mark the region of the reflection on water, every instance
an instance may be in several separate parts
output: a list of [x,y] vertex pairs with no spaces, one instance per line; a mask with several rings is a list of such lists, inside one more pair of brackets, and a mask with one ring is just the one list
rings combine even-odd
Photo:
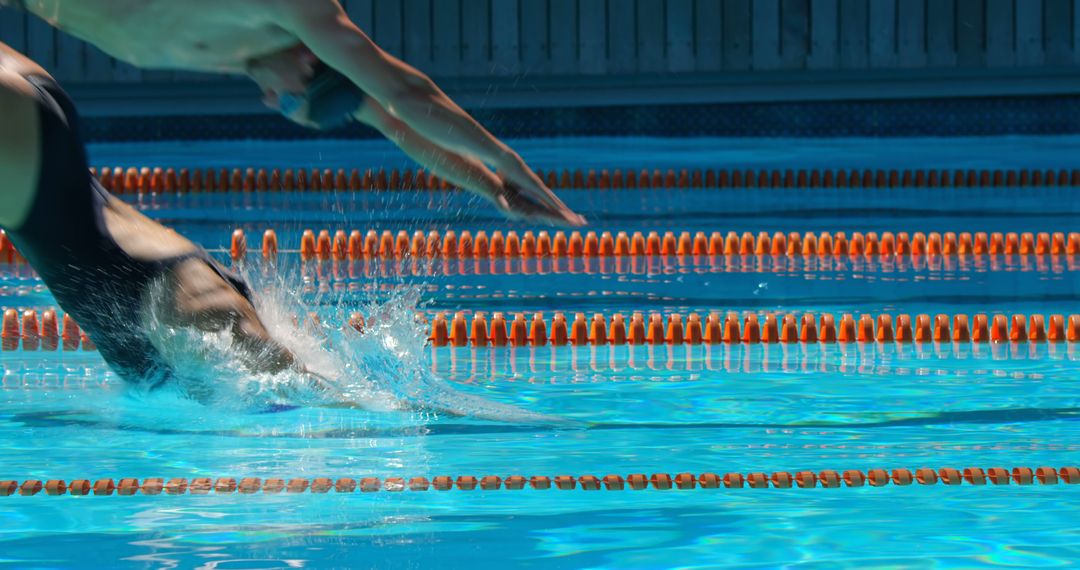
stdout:
[[[460,382],[484,384],[491,382],[539,382],[556,384],[646,379],[650,376],[625,377],[626,373],[715,372],[751,375],[760,373],[773,374],[837,373],[873,377],[938,376],[977,377],[1041,380],[1047,376],[1039,370],[1028,372],[1018,366],[1029,361],[1033,367],[1045,360],[1064,364],[1080,360],[1080,343],[969,343],[933,342],[926,343],[759,344],[755,345],[729,344],[682,346],[659,345],[506,347],[464,348],[447,347],[429,348],[431,369],[436,375]],[[655,375],[656,381],[680,381],[702,378],[696,375]]]

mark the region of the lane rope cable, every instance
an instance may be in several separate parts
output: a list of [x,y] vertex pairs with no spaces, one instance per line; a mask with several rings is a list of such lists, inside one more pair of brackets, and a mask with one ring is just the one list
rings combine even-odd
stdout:
[[594,491],[654,490],[767,489],[864,487],[881,488],[889,486],[934,485],[975,487],[979,486],[1080,484],[1080,467],[1053,467],[1034,468],[942,468],[846,470],[755,472],[702,473],[606,475],[508,476],[459,476],[366,478],[290,478],[193,478],[102,479],[50,480],[0,481],[0,497],[16,495],[33,496],[42,492],[46,495],[104,496],[157,495],[255,494],[304,493],[325,494],[333,489],[336,493],[373,492],[475,491],[522,490],[528,487],[535,490]]
[[[461,312],[449,316],[441,311],[430,319],[423,313],[415,314],[418,321],[430,325],[428,340],[433,347],[476,347],[672,345],[769,344],[913,344],[950,343],[954,345],[1080,343],[1080,314],[1022,315],[955,314],[879,315],[845,313],[841,315],[804,313],[709,312],[705,316],[635,312],[629,315],[596,313],[590,318],[580,311],[571,318],[555,310],[549,320],[543,312],[527,313],[480,312]],[[0,345],[4,351],[55,351],[94,350],[93,342],[70,316],[55,309],[38,310],[3,309]],[[342,316],[341,329],[362,333],[370,324],[360,312]],[[322,324],[320,315],[311,312],[304,317],[304,324],[316,330]]]

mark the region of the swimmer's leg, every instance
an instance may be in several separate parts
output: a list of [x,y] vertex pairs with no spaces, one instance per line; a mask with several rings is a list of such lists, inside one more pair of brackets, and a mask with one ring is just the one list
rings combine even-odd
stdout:
[[18,229],[26,218],[35,199],[41,158],[41,147],[38,102],[35,96],[35,88],[24,78],[26,74],[35,73],[46,74],[37,65],[0,42],[0,107],[3,111],[0,123],[0,180],[4,181],[0,191],[0,225],[13,230]]
[[527,201],[498,175],[480,161],[445,148],[421,134],[381,106],[375,99],[368,97],[360,110],[355,115],[356,119],[376,129],[429,171],[461,188],[466,189],[483,197],[492,203],[508,217],[517,217],[523,214],[532,217],[546,218],[548,222],[558,224],[564,223],[564,215],[543,205]]

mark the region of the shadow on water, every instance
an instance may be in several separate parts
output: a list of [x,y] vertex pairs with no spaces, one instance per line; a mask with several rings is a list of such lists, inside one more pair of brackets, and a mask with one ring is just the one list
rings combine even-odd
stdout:
[[59,428],[74,427],[148,433],[159,435],[192,435],[226,437],[256,438],[341,439],[422,437],[476,435],[522,434],[564,431],[664,430],[716,430],[826,428],[837,430],[856,430],[959,425],[991,425],[1080,420],[1080,408],[1018,408],[998,410],[926,413],[916,417],[860,422],[813,421],[784,423],[718,422],[684,423],[664,422],[640,423],[527,424],[493,423],[473,423],[446,421],[417,425],[318,430],[316,426],[305,425],[302,433],[246,433],[240,429],[186,429],[134,424],[119,424],[114,421],[92,418],[93,412],[74,410],[55,412],[44,411],[13,414],[9,420],[31,428]]

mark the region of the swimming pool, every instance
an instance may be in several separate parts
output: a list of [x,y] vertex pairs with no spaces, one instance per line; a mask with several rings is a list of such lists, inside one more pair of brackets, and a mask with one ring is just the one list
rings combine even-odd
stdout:
[[[455,193],[390,190],[379,192],[244,192],[130,196],[131,202],[227,258],[234,229],[243,229],[250,243],[244,270],[265,290],[297,292],[298,305],[318,314],[333,343],[393,340],[401,373],[423,373],[448,401],[469,407],[477,397],[573,421],[553,424],[308,408],[266,413],[209,407],[171,397],[129,397],[93,352],[2,351],[0,480],[138,480],[144,489],[128,496],[0,496],[5,563],[18,567],[113,566],[241,568],[282,567],[852,567],[1067,566],[1080,554],[1080,537],[1068,523],[1080,502],[1067,472],[1045,485],[1046,471],[995,485],[996,468],[1076,466],[1080,343],[953,341],[957,315],[974,316],[1017,315],[1031,316],[1080,314],[1078,256],[1057,254],[935,255],[702,255],[540,259],[451,257],[302,260],[302,231],[361,230],[486,234],[548,230],[505,222],[477,201]],[[565,190],[562,197],[592,221],[587,231],[776,235],[884,233],[1075,232],[1080,205],[1071,186],[1020,187],[780,188]],[[574,139],[513,142],[540,169],[839,169],[1069,169],[1080,138],[868,140]],[[555,312],[565,313],[570,334],[579,312],[590,326],[596,313],[613,329],[613,315],[660,314],[666,336],[671,314],[702,316],[736,313],[740,335],[751,312],[764,330],[767,314],[792,315],[801,336],[812,313],[815,339],[770,343],[589,343],[583,346],[424,346],[435,315],[461,312],[469,327],[479,312],[488,328],[495,313],[541,315],[551,337]],[[192,168],[409,168],[380,142],[97,145],[91,149],[93,164]],[[0,306],[43,311],[55,303],[26,267],[0,264]],[[881,314],[900,332],[899,315],[929,315],[932,335],[937,314],[948,315],[949,342],[877,340]],[[825,312],[841,327],[844,314],[871,315],[875,329],[871,342],[822,342]],[[241,492],[247,478],[306,481],[304,493]],[[209,478],[210,493],[147,494],[147,479],[184,479],[193,491]],[[266,229],[275,229],[280,248],[271,265],[262,259],[258,242]],[[338,332],[357,310],[368,316],[366,339]],[[991,481],[981,486],[975,470],[958,487],[944,483],[967,468],[980,468]],[[326,488],[323,480],[354,479],[352,493]],[[905,484],[904,468],[927,481],[930,467],[938,484]],[[742,473],[742,485],[701,475]],[[631,475],[670,474],[670,491],[663,476],[643,484]],[[551,489],[534,488],[532,477],[549,477]],[[427,479],[428,490],[410,490],[416,476]],[[414,311],[430,322],[413,326]]]

